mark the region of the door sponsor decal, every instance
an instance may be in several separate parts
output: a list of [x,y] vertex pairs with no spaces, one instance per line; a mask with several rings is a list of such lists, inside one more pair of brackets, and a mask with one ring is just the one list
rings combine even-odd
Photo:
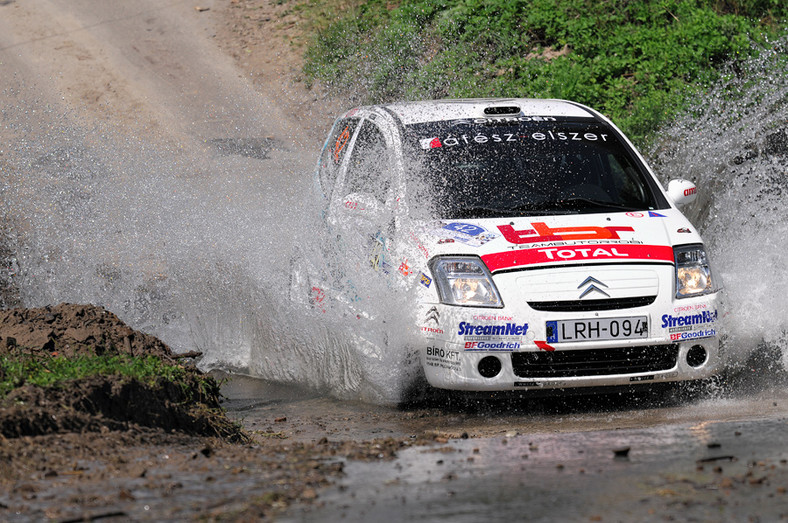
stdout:
[[351,136],[350,133],[350,125],[347,125],[337,138],[332,150],[334,161],[337,164],[339,164],[342,156],[342,152],[347,144]]

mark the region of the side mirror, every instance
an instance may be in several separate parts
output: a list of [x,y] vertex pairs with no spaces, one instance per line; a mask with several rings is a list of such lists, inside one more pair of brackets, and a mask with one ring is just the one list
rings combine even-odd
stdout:
[[681,179],[674,179],[669,182],[667,191],[670,198],[677,206],[682,206],[691,203],[696,199],[697,193],[697,187],[693,182]]

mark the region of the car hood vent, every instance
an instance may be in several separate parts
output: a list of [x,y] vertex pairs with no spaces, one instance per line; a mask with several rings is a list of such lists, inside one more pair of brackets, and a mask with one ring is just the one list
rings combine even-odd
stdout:
[[521,113],[521,109],[517,106],[493,106],[484,108],[484,114],[489,116],[512,115],[517,115]]

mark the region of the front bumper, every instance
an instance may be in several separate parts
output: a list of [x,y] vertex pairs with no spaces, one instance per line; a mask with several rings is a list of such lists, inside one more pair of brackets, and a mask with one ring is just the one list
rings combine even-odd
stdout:
[[[436,304],[429,304],[427,318],[440,318],[440,324],[434,321],[421,327],[421,360],[427,380],[432,386],[443,389],[487,391],[562,389],[631,385],[704,379],[718,374],[726,365],[720,342],[722,334],[722,306],[720,292],[705,296],[626,310],[577,312],[497,311],[453,307]],[[636,339],[553,343],[547,344],[547,323],[565,319],[628,317],[636,315],[648,317],[651,327],[647,337]],[[527,318],[528,327],[519,339],[511,337],[482,344],[470,344],[456,326],[470,318],[479,323],[488,322],[494,325],[499,319],[524,322]],[[686,318],[686,326],[679,325],[676,318]],[[703,323],[691,324],[693,314]]]

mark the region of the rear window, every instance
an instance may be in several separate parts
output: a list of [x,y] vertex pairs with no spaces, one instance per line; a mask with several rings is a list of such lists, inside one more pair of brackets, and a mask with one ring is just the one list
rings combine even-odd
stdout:
[[667,201],[655,190],[654,182],[631,151],[609,127],[591,120],[578,121],[543,118],[538,121],[492,123],[468,120],[408,125],[405,133],[412,170],[417,173],[418,193],[427,198],[440,218],[474,218],[526,216],[540,214],[579,214],[600,212],[650,210],[668,208]]

